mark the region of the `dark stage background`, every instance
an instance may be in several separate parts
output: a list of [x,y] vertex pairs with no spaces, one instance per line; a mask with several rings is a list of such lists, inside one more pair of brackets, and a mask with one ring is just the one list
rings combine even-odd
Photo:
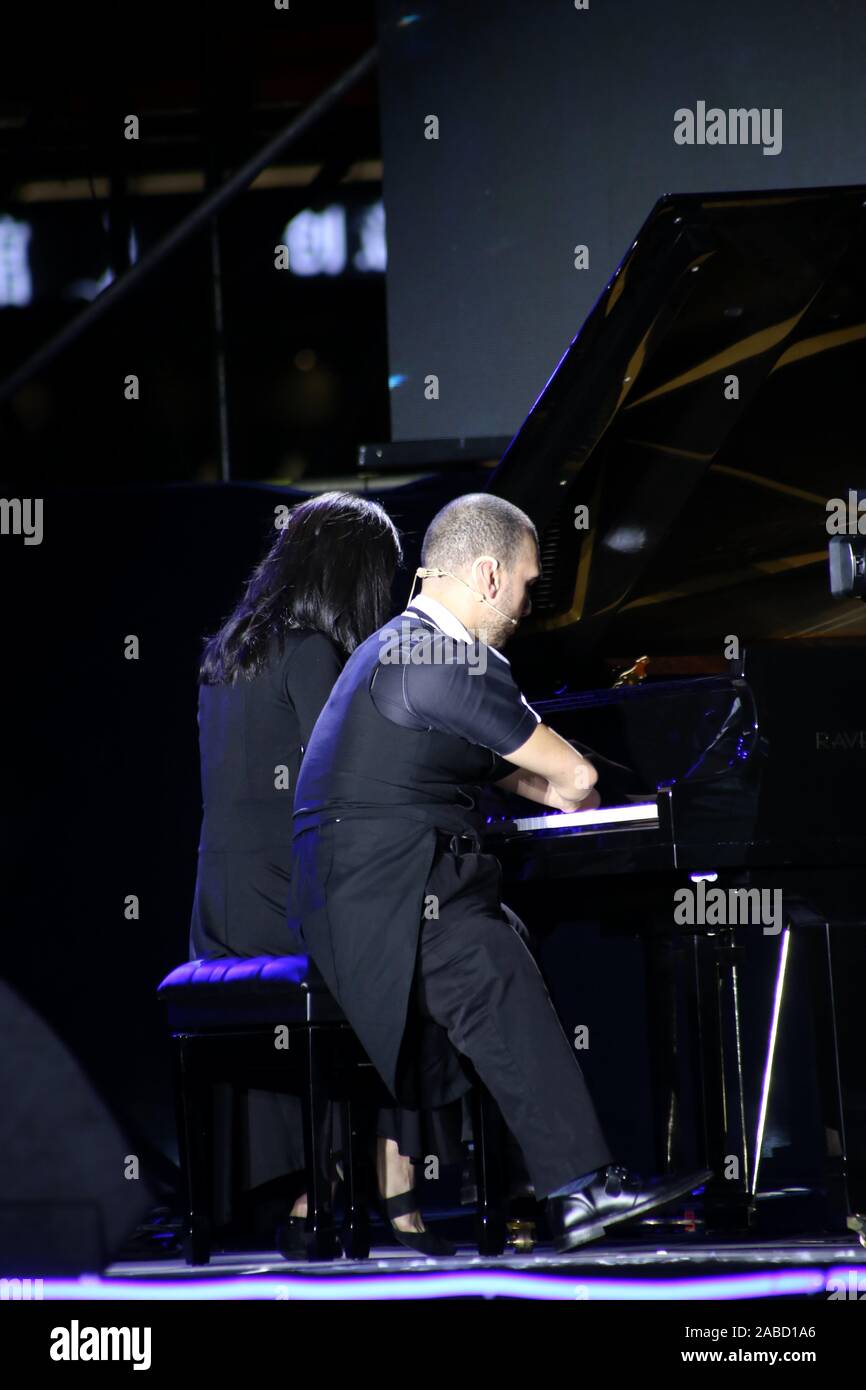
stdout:
[[[581,12],[568,0],[438,0],[407,6],[397,0],[379,0],[382,46],[380,89],[389,255],[387,288],[392,437],[397,440],[511,435],[516,430],[661,194],[860,183],[863,177],[863,122],[866,103],[866,9],[861,0],[731,0],[723,5],[677,0],[593,2]],[[674,113],[704,100],[708,107],[783,109],[781,152],[766,156],[759,145],[676,145]],[[439,400],[424,399],[424,377],[439,375]],[[589,269],[574,269],[574,246],[589,246]],[[438,141],[424,138],[425,119],[432,114],[440,120]]]

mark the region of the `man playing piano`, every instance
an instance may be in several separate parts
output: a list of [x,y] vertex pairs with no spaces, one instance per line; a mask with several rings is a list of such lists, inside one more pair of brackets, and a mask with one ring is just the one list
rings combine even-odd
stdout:
[[453,501],[434,518],[423,541],[420,595],[394,623],[370,637],[351,655],[320,717],[303,759],[295,797],[291,912],[315,961],[390,1091],[406,1107],[443,1105],[469,1090],[466,1057],[487,1086],[523,1152],[538,1199],[546,1198],[556,1248],[563,1251],[599,1236],[610,1226],[679,1198],[712,1175],[705,1171],[647,1182],[613,1162],[575,1053],[565,1036],[533,956],[500,901],[500,869],[495,857],[481,852],[473,790],[492,781],[550,808],[574,811],[597,803],[595,770],[571,745],[542,723],[520,693],[501,649],[530,608],[530,591],[539,574],[537,535],[527,515],[493,495],[476,494]]

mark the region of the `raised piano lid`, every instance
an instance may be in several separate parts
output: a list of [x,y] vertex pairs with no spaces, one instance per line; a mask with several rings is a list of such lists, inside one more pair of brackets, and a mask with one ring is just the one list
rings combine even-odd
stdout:
[[[506,451],[489,486],[530,513],[542,536],[542,570],[530,617],[508,651],[525,683],[539,691],[557,683],[597,684],[598,673],[586,659],[604,650],[630,662],[644,652],[722,652],[728,634],[745,641],[866,635],[866,603],[832,601],[827,580],[827,500],[866,485],[863,402],[866,377],[866,186],[785,191],[665,196],[657,203]],[[580,508],[588,508],[589,529],[579,529]]]

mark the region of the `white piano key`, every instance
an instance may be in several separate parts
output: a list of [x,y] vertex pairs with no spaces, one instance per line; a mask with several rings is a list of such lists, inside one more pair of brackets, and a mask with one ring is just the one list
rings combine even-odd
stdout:
[[658,825],[658,804],[654,801],[620,806],[570,812],[556,812],[540,816],[516,819],[511,823],[514,830],[522,832],[575,828],[583,830],[613,825],[628,824],[650,828]]

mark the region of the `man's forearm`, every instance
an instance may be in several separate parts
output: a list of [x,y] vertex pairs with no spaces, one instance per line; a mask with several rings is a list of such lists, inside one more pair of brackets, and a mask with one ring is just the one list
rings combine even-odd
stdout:
[[549,799],[552,795],[552,789],[548,779],[538,774],[521,769],[517,769],[495,785],[506,791],[516,794],[540,804],[547,805],[551,804]]
[[[525,775],[548,783],[558,800],[544,803],[554,805],[576,806],[586,801],[597,780],[597,775],[592,765],[556,732],[540,723],[529,739],[521,747],[506,756]],[[537,795],[530,799],[540,799]]]
[[[571,799],[567,800],[555,789],[548,779],[538,774],[518,769],[496,784],[499,788],[554,809],[570,809]],[[580,803],[581,809],[587,809],[599,805],[599,798],[594,789]]]

